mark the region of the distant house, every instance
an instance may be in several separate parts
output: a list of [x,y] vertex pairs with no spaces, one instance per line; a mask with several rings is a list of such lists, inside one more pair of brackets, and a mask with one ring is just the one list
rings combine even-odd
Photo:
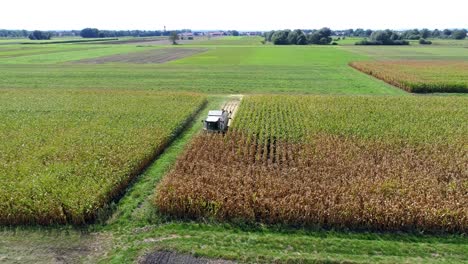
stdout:
[[262,32],[244,32],[244,35],[249,36],[261,36],[262,34]]
[[224,32],[220,31],[218,32],[209,32],[209,35],[212,37],[217,37],[224,36],[225,34]]
[[184,32],[186,33],[182,33],[179,35],[183,38],[194,37],[194,34],[191,32]]

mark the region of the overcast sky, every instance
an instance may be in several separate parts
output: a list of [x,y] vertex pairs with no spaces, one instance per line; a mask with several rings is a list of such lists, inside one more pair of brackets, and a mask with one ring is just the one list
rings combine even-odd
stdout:
[[435,28],[468,28],[468,0],[383,0],[307,0],[234,0],[230,1],[216,0],[175,0],[169,1],[147,0],[0,0],[0,29],[57,30],[80,29],[87,27],[96,27],[100,29],[140,29],[151,30],[162,29],[165,25],[168,30],[187,28],[195,30],[209,29],[266,30],[274,29],[317,28],[327,26],[333,29],[362,28],[380,29]]

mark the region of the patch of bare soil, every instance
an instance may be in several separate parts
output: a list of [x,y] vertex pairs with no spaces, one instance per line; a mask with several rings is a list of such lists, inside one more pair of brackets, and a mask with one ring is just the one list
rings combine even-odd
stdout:
[[173,263],[182,264],[233,264],[237,262],[224,260],[203,258],[201,257],[197,257],[187,254],[180,254],[175,252],[165,251],[157,251],[146,255],[139,260],[139,264],[175,264]]
[[120,54],[109,56],[100,57],[80,60],[74,62],[74,63],[93,64],[116,63],[134,63],[138,64],[159,63],[164,63],[170,61],[179,59],[203,52],[207,50],[202,48],[166,48],[164,49],[159,49],[149,50],[141,52],[136,52],[124,54]]
[[3,234],[4,236],[0,237],[0,263],[32,263],[36,264],[47,263],[95,263],[101,258],[106,255],[111,248],[112,244],[112,239],[111,235],[102,233],[79,234],[74,232],[70,234],[60,233],[55,233],[51,234],[42,232],[37,233]]
[[[96,44],[132,44],[153,45],[171,45],[172,43],[167,36],[164,38],[146,38],[137,39],[139,38],[124,40],[108,41],[104,41]],[[178,44],[190,44],[195,42],[197,41],[204,40],[207,38],[199,37],[195,37],[195,39],[193,40],[184,39],[178,40],[177,41]]]

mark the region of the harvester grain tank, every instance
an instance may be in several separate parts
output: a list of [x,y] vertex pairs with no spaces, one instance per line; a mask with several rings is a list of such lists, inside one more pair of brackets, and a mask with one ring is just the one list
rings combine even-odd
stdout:
[[231,113],[226,110],[222,109],[223,110],[210,110],[206,119],[202,121],[204,125],[204,130],[208,132],[226,132],[228,128],[229,119],[231,118]]

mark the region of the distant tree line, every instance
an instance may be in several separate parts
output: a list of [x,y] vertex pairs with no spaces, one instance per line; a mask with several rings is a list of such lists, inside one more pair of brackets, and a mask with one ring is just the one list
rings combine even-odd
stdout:
[[335,36],[355,37],[370,37],[371,33],[372,35],[373,30],[369,29],[363,30],[365,29],[359,28],[357,29],[337,30],[333,32]]
[[[80,31],[80,35],[84,38],[106,38],[125,37],[129,36],[134,37],[143,37],[164,36],[170,36],[171,32],[167,31],[163,31],[157,30],[153,31],[147,30],[100,30],[96,28],[86,28]],[[176,30],[177,34],[181,33],[192,32],[188,29],[183,29],[181,30]]]
[[[453,39],[465,39],[467,35],[467,29],[447,29],[441,30],[437,29],[431,30],[424,28],[422,29],[413,29],[402,31],[394,31],[401,35],[401,39],[412,40],[426,39],[430,38]],[[333,33],[334,36],[357,37],[370,37],[373,31],[369,29],[366,30],[358,28],[359,29],[335,30]]]
[[[289,39],[297,41],[295,34],[299,38],[301,45],[303,42],[302,33],[306,38],[307,44],[329,44],[331,41],[327,43],[328,37],[332,36],[349,37],[356,37],[369,38],[374,31],[370,29],[364,29],[360,28],[356,29],[337,30],[331,31],[331,35],[323,34],[328,32],[327,28],[319,30],[306,29],[300,30],[285,30],[288,33],[278,33],[279,42],[284,42],[284,35],[289,35],[290,32],[295,32]],[[52,31],[40,31],[46,33],[51,37],[68,37],[81,36],[84,30],[85,35],[93,38],[116,37],[123,37],[127,36],[138,37],[169,36],[172,31],[150,30],[99,30],[95,28],[87,28],[82,30]],[[401,40],[415,40],[432,38],[449,39],[465,39],[467,36],[467,29],[446,29],[442,30],[436,29],[432,30],[426,29],[412,29],[403,31],[394,31],[401,35]],[[35,31],[19,30],[12,30],[0,29],[0,38],[29,38]],[[265,32],[265,41],[271,41],[271,36],[278,31]],[[228,35],[238,36],[239,32],[235,30],[227,31]],[[191,32],[190,28],[189,29],[176,30],[177,33]],[[313,33],[318,33],[312,38]],[[321,36],[318,32],[321,31]]]
[[446,29],[442,31],[436,29],[432,31],[428,29],[422,29],[420,30],[416,29],[408,30],[401,32],[393,31],[388,29],[386,30],[381,30],[372,32],[368,39],[357,42],[356,45],[409,45],[409,40],[419,40],[419,44],[424,45],[429,45],[433,43],[426,39],[431,38],[454,39],[460,40],[461,39],[465,39],[467,34],[467,30],[463,29],[459,29],[453,30]]
[[31,32],[30,32],[26,30],[10,30],[0,29],[0,37],[5,38],[27,38]]
[[[35,31],[21,30],[10,30],[0,29],[0,38],[29,38],[29,36]],[[56,37],[68,37],[79,36],[80,31],[78,30],[70,30],[68,31],[40,31],[42,32],[49,33],[51,38]]]
[[[41,32],[49,34],[50,38],[59,37],[71,37],[82,36],[82,31],[85,30],[85,36],[92,36],[92,38],[117,37],[124,37],[128,36],[137,37],[167,36],[169,36],[171,32],[170,31],[154,30],[155,31],[147,30],[100,30],[91,28],[80,30],[56,31],[41,31]],[[27,38],[35,31],[21,30],[10,30],[0,29],[0,38]],[[192,32],[190,29],[183,29],[175,31],[178,33]]]
[[372,33],[368,39],[360,41],[355,43],[357,45],[409,45],[409,41],[405,40],[403,40],[402,35],[403,34],[398,33],[398,32],[387,29],[388,30],[380,30],[372,32]]
[[53,35],[49,32],[36,30],[29,34],[28,38],[31,40],[50,40],[52,36]]
[[0,30],[0,37],[7,38],[28,38],[32,40],[47,40],[51,39],[54,34],[52,32],[48,31],[41,31],[37,30],[33,31],[21,30]]
[[298,29],[292,30],[282,30],[266,32],[264,35],[265,41],[270,42],[276,45],[301,45],[314,44],[325,45],[330,44],[332,40],[331,36],[333,31],[326,27],[319,30],[311,30],[305,31]]
[[441,31],[437,29],[436,29],[432,31],[428,29],[410,29],[412,30],[407,30],[402,32],[402,38],[404,39],[415,40],[431,38],[452,39],[458,39],[456,40],[465,39],[467,35],[467,30],[465,29],[455,29],[453,30],[449,29],[445,29]]

